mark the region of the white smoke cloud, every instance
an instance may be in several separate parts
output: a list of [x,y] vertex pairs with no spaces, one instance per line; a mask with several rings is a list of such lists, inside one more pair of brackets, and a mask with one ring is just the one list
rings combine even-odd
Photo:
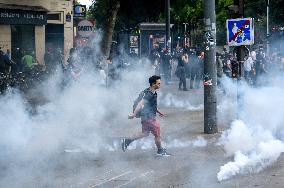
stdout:
[[[100,33],[98,32],[97,38],[91,42],[92,46],[95,50],[93,59],[87,59],[82,56],[80,51],[76,52],[74,57],[76,61],[83,69],[81,76],[76,80],[71,80],[68,84],[62,85],[62,81],[66,75],[59,71],[54,73],[49,79],[37,87],[24,94],[16,91],[8,93],[6,96],[0,96],[0,146],[1,152],[0,161],[1,169],[5,169],[1,174],[0,187],[31,187],[35,178],[40,176],[46,187],[55,187],[56,182],[51,181],[52,176],[43,176],[47,170],[55,170],[62,159],[62,155],[67,155],[90,154],[94,157],[100,157],[102,151],[121,151],[121,144],[119,140],[111,141],[115,138],[126,136],[132,136],[126,131],[129,124],[134,124],[133,121],[127,120],[127,115],[132,109],[133,102],[140,92],[149,86],[148,79],[154,72],[147,59],[142,59],[136,60],[135,64],[143,64],[142,68],[128,69],[121,73],[120,81],[114,84],[114,87],[107,88],[100,76],[99,72],[95,71],[96,61],[102,61],[99,50]],[[202,106],[195,106],[186,100],[181,100],[176,96],[167,95],[165,100],[162,99],[161,103],[165,102],[167,106],[179,108],[184,108],[192,110],[199,110],[203,108]],[[197,140],[189,141],[185,141],[176,139],[172,141],[164,141],[163,144],[167,147],[175,148],[186,147],[203,147],[208,143],[202,138],[197,138]],[[154,138],[148,138],[133,142],[128,149],[139,149],[146,150],[155,148]],[[128,59],[131,64],[135,60]],[[15,182],[14,177],[20,177]]]
[[159,103],[164,106],[167,107],[182,108],[188,110],[201,110],[203,109],[203,105],[199,104],[197,105],[193,105],[191,100],[184,97],[182,98],[179,96],[175,95],[171,93],[168,93],[164,95],[162,93],[161,96],[159,98]]
[[220,170],[217,175],[218,181],[220,181],[228,179],[232,177],[233,176],[240,174],[244,174],[257,173],[261,171],[266,167],[277,160],[281,153],[284,152],[284,143],[279,140],[272,140],[268,142],[260,142],[252,153],[246,154],[239,151],[236,152],[234,157],[234,161],[228,163],[222,166],[221,166]]
[[[196,139],[192,140],[184,140],[173,138],[175,139],[170,138],[166,138],[165,141],[162,141],[162,145],[167,148],[176,148],[195,147],[205,147],[208,145],[208,141],[203,138],[204,137],[198,136]],[[133,150],[138,149],[147,150],[156,148],[155,143],[153,138],[145,138],[134,141],[130,144],[127,149],[129,150]],[[109,151],[116,151],[121,150],[121,144],[120,140],[114,140],[112,144],[108,144],[104,145],[104,148]],[[79,152],[83,152],[82,150],[74,149],[72,150],[66,150],[66,152],[75,152],[73,153]]]
[[[45,181],[52,184],[49,180],[53,177],[43,176],[47,168],[53,170],[58,164],[57,156],[63,153],[67,154],[76,153],[90,153],[95,156],[101,156],[100,151],[105,150],[116,150],[121,149],[118,142],[108,146],[108,138],[126,136],[123,131],[131,122],[127,119],[127,115],[132,109],[132,104],[134,100],[143,89],[148,86],[148,78],[152,73],[147,66],[133,70],[123,70],[126,72],[121,72],[121,80],[114,84],[114,87],[106,88],[106,85],[102,85],[100,75],[95,69],[97,61],[101,61],[98,47],[100,39],[99,34],[96,39],[91,42],[95,51],[92,57],[94,58],[84,59],[80,51],[75,53],[75,60],[83,69],[81,76],[76,80],[71,80],[68,84],[62,85],[62,81],[65,75],[59,71],[54,73],[47,81],[25,94],[15,91],[0,96],[0,127],[1,131],[0,136],[0,165],[1,169],[6,169],[1,172],[0,187],[31,187],[33,184],[33,178],[40,177]],[[142,149],[146,149],[149,147],[146,142]],[[53,184],[45,187],[56,187]],[[14,177],[20,177],[14,182]]]
[[207,139],[206,141],[203,137],[199,136],[198,135],[197,140],[195,140],[192,142],[193,146],[199,147],[203,147],[207,146]]
[[[264,169],[269,165],[277,160],[281,153],[284,152],[283,124],[284,120],[282,110],[284,104],[284,100],[282,96],[284,89],[283,85],[278,85],[279,81],[278,78],[273,78],[269,86],[265,86],[257,88],[252,88],[243,83],[238,85],[241,98],[238,102],[239,106],[238,118],[242,120],[234,120],[231,124],[229,129],[223,132],[218,144],[223,145],[227,155],[229,156],[234,155],[234,160],[222,166],[217,175],[217,179],[220,181],[225,180],[237,175],[253,173],[257,173]],[[227,87],[231,88],[223,99],[218,108],[219,114],[223,115],[222,120],[233,118],[236,118],[237,105],[236,101],[237,97],[237,93],[232,91],[237,91],[236,88],[233,88],[231,83],[227,83]],[[228,109],[226,105],[222,104],[230,104],[226,101],[233,101],[230,106],[233,107],[233,110]],[[233,113],[233,116],[227,116]]]

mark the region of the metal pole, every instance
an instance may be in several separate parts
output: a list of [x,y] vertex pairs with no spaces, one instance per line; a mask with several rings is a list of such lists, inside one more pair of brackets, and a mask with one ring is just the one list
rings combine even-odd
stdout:
[[184,44],[184,48],[186,46],[187,42],[187,27],[188,23],[183,23],[185,28],[184,33],[184,42],[183,40]]
[[268,56],[270,52],[269,39],[270,34],[269,31],[269,0],[267,0],[267,54]]
[[[238,68],[237,77],[237,111],[236,118],[238,119],[240,118],[240,114],[242,107],[242,93],[240,89],[241,89],[241,84],[240,82],[243,77],[243,70],[245,54],[245,46],[241,45],[243,46],[238,46],[236,47],[237,52],[236,56],[237,55]],[[244,0],[239,0],[239,17],[244,18]]]
[[166,0],[166,44],[167,50],[168,48],[171,52],[171,42],[170,27],[170,0]]
[[218,132],[217,123],[217,106],[216,102],[217,98],[216,93],[217,80],[216,59],[216,48],[215,50],[216,44],[216,25],[215,4],[215,0],[204,0],[204,22],[205,43],[204,41],[205,47],[204,72],[204,132],[207,134],[212,134]]

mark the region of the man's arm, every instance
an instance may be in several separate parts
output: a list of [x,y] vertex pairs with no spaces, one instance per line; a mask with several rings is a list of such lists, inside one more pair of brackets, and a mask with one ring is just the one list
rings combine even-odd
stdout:
[[157,113],[158,113],[160,117],[164,117],[166,115],[163,113],[158,109],[157,108]]
[[132,113],[128,115],[128,119],[133,119],[136,115],[139,110],[144,106],[144,100],[142,99],[137,105],[133,113]]

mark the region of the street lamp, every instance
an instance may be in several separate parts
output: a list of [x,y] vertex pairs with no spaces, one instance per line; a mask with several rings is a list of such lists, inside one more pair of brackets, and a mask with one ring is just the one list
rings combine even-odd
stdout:
[[188,23],[183,23],[185,29],[184,34],[184,46],[186,46],[187,42],[187,26],[190,24]]
[[188,25],[190,24],[186,23],[183,23],[184,27],[185,27],[185,31],[184,33],[186,36],[187,26]]
[[267,54],[268,56],[270,52],[269,45],[269,34],[270,36],[269,29],[269,0],[267,0],[267,42],[266,40],[267,44],[267,47],[266,45],[267,49]]
[[170,24],[170,0],[165,0],[165,4],[166,18],[166,47],[171,53],[171,39]]

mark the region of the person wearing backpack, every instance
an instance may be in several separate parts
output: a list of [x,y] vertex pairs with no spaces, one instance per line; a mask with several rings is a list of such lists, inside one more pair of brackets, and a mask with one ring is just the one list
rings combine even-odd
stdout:
[[162,156],[169,156],[171,155],[165,151],[167,150],[163,148],[161,144],[160,128],[160,124],[158,120],[156,118],[156,113],[157,113],[162,117],[165,115],[157,109],[157,94],[156,89],[157,91],[160,87],[161,83],[161,77],[156,75],[149,77],[149,81],[150,87],[141,92],[138,97],[134,102],[134,109],[132,113],[127,118],[132,119],[136,117],[141,119],[142,128],[142,132],[130,138],[123,138],[122,141],[122,150],[125,151],[130,144],[132,142],[138,139],[148,136],[150,132],[154,135],[155,139],[155,143],[157,147],[157,155]]
[[0,73],[4,73],[3,74],[5,73],[5,66],[6,68],[5,63],[5,62],[4,58],[5,60],[4,56],[5,54],[2,50],[0,46]]

